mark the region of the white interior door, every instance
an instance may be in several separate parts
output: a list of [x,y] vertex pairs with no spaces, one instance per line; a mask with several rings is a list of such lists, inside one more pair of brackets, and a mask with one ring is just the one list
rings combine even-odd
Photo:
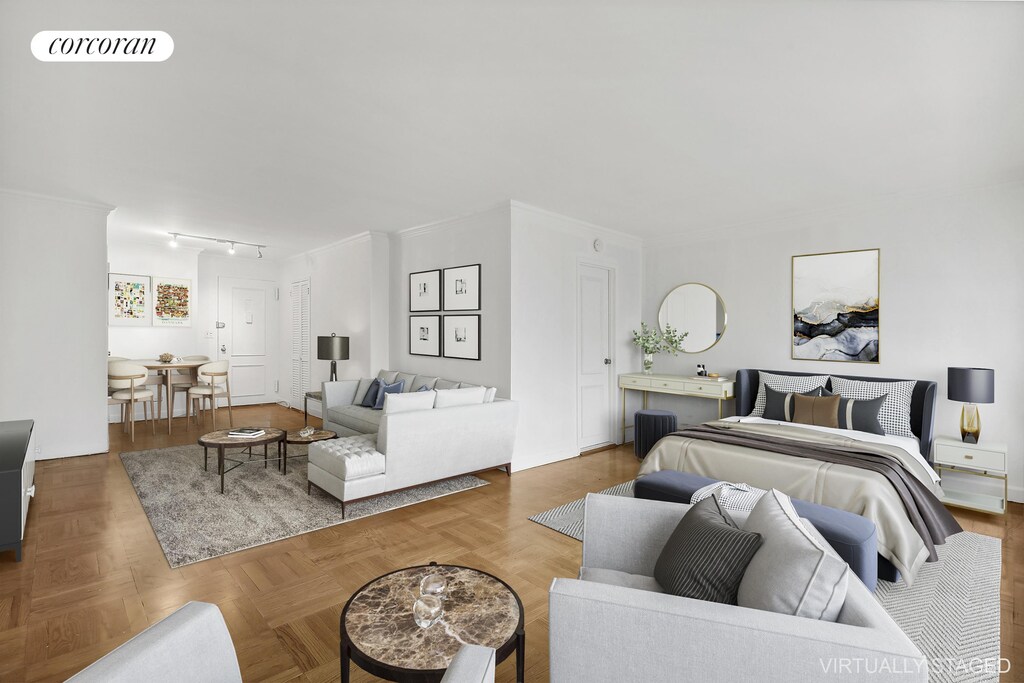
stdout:
[[306,279],[291,284],[290,292],[291,314],[291,403],[293,407],[304,406],[304,395],[310,388],[311,339],[310,334],[310,281]]
[[612,275],[610,269],[586,264],[578,264],[578,385],[579,447],[581,451],[609,444],[613,441],[612,364],[610,355],[611,341],[611,291]]
[[265,403],[275,401],[276,397],[272,384],[276,375],[275,353],[278,325],[276,293],[276,282],[223,277],[218,279],[218,321],[224,325],[218,329],[218,358],[230,360],[230,388],[233,405]]

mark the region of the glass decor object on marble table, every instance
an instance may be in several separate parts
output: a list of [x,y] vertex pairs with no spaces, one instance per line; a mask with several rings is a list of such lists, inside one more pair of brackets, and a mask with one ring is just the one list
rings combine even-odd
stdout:
[[415,623],[421,628],[426,629],[433,625],[442,617],[444,613],[442,600],[437,595],[421,595],[415,602],[413,608],[413,614]]
[[432,573],[425,576],[420,583],[420,592],[421,596],[429,595],[434,596],[443,601],[447,599],[447,580],[445,576],[437,573]]

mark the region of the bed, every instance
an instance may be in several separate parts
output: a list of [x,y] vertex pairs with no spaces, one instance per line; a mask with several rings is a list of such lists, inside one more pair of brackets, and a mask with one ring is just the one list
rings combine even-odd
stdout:
[[[742,482],[764,489],[775,488],[794,497],[859,514],[873,520],[878,530],[879,553],[911,584],[923,563],[937,558],[934,546],[961,529],[939,500],[942,494],[938,476],[930,465],[937,383],[932,381],[744,369],[737,372],[735,387],[737,416],[682,430],[660,440],[646,457],[639,471],[640,476],[664,469],[673,469],[732,482]],[[848,429],[840,430],[751,417],[763,381],[787,383],[816,382],[828,375],[824,387],[849,386],[882,389],[882,385],[856,383],[902,383],[904,393],[899,404],[904,422],[909,414],[909,428],[904,435],[877,435]]]

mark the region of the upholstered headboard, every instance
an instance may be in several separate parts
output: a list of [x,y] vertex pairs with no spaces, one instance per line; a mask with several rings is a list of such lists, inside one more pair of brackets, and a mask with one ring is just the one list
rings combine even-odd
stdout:
[[[918,379],[912,395],[910,419],[911,429],[920,441],[922,455],[931,463],[932,459],[931,450],[933,439],[937,385],[934,381]],[[759,369],[739,369],[736,374],[734,391],[735,395],[736,414],[743,416],[749,415],[753,409],[759,386]],[[881,382],[910,381],[890,378],[838,375],[837,377],[868,382]],[[792,376],[828,375],[833,373],[821,372],[800,372],[767,370],[771,373]],[[825,386],[831,390],[830,380]]]

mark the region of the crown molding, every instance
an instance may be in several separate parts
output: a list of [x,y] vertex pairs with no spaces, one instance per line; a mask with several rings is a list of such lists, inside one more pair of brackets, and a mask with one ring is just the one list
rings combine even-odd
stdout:
[[116,206],[95,202],[66,198],[7,188],[0,188],[0,195],[12,196],[18,198],[29,199],[42,202],[54,203],[88,209],[107,214],[116,209]]
[[424,224],[403,229],[390,233],[394,239],[399,240],[435,232],[446,229],[473,217],[503,210],[510,210],[510,201],[506,200],[483,209],[467,212]]
[[646,241],[640,236],[600,226],[589,222],[516,200],[511,200],[510,204],[512,208],[529,212],[542,216],[554,219],[567,224],[556,228],[561,231],[587,238],[599,237],[608,243],[635,248],[642,248]]
[[309,258],[317,254],[343,246],[358,243],[369,240],[373,237],[383,234],[371,231],[364,231],[354,235],[290,256],[283,260],[290,261]]

